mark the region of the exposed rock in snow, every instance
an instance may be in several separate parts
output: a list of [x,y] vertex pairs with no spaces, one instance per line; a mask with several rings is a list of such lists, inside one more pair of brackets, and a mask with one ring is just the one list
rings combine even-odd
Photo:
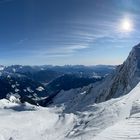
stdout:
[[11,85],[12,88],[15,88],[17,86],[15,85]]
[[140,48],[140,44],[136,45],[138,46],[133,47],[133,48],[125,62],[117,68],[115,72],[107,78],[103,84],[107,86],[103,87],[103,91],[101,92],[100,93],[96,100],[98,102],[110,99],[116,97],[122,96],[122,95],[126,94],[135,87],[140,80]]
[[29,87],[27,87],[27,91],[31,93],[35,92]]
[[19,92],[19,89],[16,88],[15,91],[16,93]]
[[41,91],[46,90],[42,87],[40,86],[35,90]]
[[14,97],[16,96],[11,95],[9,98],[10,102],[15,103],[20,103],[20,102],[19,98]]

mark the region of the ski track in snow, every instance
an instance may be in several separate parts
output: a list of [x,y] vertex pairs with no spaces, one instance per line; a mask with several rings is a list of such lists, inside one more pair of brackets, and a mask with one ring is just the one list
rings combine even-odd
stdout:
[[110,127],[105,130],[96,137],[95,136],[95,140],[133,140],[137,139],[135,140],[140,140],[140,114],[137,115],[132,117],[131,117],[128,119],[121,121],[113,126]]

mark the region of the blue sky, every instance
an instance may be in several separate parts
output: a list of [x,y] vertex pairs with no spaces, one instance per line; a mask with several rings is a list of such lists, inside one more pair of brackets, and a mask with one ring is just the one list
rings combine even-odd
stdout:
[[[36,65],[51,64],[55,65],[74,64],[94,65],[97,64],[121,64],[128,55],[133,46],[140,43],[140,0],[0,0],[0,58],[0,63],[6,65],[16,64],[31,65]],[[133,30],[130,32],[123,31],[120,29],[121,23],[125,18],[129,18],[133,26]]]

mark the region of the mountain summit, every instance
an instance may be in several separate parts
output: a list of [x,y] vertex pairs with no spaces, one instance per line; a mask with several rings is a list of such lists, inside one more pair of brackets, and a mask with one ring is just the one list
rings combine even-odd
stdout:
[[126,94],[135,87],[140,80],[140,44],[139,44],[134,47],[133,48],[128,57],[124,63],[116,68],[116,70],[110,77],[112,78],[110,80],[106,79],[106,83],[110,83],[108,84],[110,88],[104,93],[101,93],[106,95],[105,101],[106,100],[107,100],[114,97],[118,97],[122,95]]

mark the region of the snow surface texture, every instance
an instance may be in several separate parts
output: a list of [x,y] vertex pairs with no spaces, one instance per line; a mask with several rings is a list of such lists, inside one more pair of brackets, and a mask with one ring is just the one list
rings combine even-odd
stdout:
[[72,113],[68,114],[63,113],[63,107],[59,108],[55,107],[53,108],[47,108],[39,107],[28,104],[21,104],[9,101],[5,99],[0,100],[0,140],[59,140],[106,140],[110,139],[115,140],[136,139],[140,139],[140,131],[139,133],[140,123],[140,82],[130,93],[126,95],[119,98],[114,99],[101,103],[88,106],[90,107],[85,111],[81,112],[77,112],[77,114]]

